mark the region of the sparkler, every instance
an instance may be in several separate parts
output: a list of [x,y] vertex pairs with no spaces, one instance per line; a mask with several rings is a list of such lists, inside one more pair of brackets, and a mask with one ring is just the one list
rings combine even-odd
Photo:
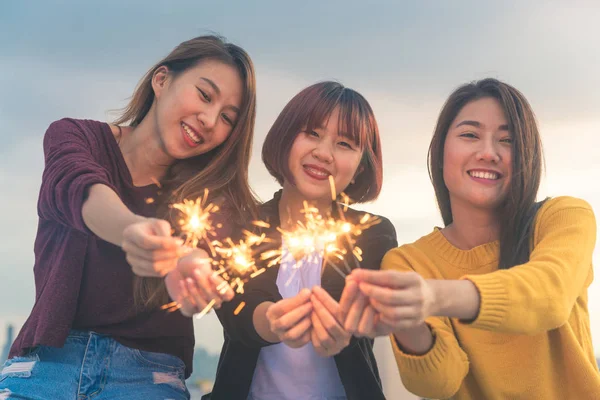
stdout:
[[[206,205],[208,193],[205,189],[204,198],[193,201],[187,200],[171,206],[184,214],[185,218],[180,221],[181,230],[185,236],[185,245],[195,248],[201,239],[209,246],[213,257],[211,261],[214,270],[213,274],[222,278],[223,282],[216,289],[222,293],[229,287],[237,293],[244,293],[244,284],[282,261],[283,253],[281,248],[264,251],[255,256],[255,247],[265,242],[273,242],[272,238],[267,238],[264,232],[260,236],[244,229],[244,238],[237,243],[228,237],[221,242],[217,240],[209,240],[208,235],[216,236],[215,228],[211,221],[211,214],[219,210],[218,206],[211,204]],[[320,214],[318,208],[311,206],[305,200],[301,212],[304,216],[304,221],[298,221],[292,230],[287,230],[277,227],[288,250],[295,257],[297,269],[301,266],[300,261],[305,258],[312,262],[311,257],[322,255],[326,266],[334,268],[343,278],[347,275],[328,259],[333,256],[343,262],[348,274],[351,270],[346,260],[349,248],[356,267],[359,267],[358,261],[362,261],[362,251],[356,244],[356,239],[367,229],[379,223],[381,219],[365,213],[357,223],[348,222],[345,217],[351,199],[341,192],[339,201],[333,177],[329,176],[332,200],[335,202],[339,215],[338,219]],[[202,310],[195,317],[200,318],[207,314],[215,304],[214,299]],[[174,311],[182,307],[176,301],[161,307],[170,312]],[[263,228],[270,228],[269,224],[263,221],[254,221],[253,225]],[[266,262],[266,266],[259,268],[256,263],[256,257]],[[245,305],[242,301],[235,310],[234,315],[238,315]],[[342,239],[346,241],[347,247],[341,243]]]
[[184,217],[179,220],[180,227],[182,234],[185,238],[184,246],[192,248],[196,248],[202,239],[207,244],[213,257],[216,253],[209,236],[216,236],[216,228],[220,228],[222,224],[213,225],[210,215],[219,211],[219,207],[211,203],[207,204],[208,193],[208,189],[205,189],[203,197],[195,200],[190,200],[184,199],[182,203],[176,203],[171,205],[171,207],[181,212]]
[[[298,221],[292,230],[284,230],[278,227],[277,229],[282,235],[284,243],[297,262],[296,266],[299,267],[299,261],[306,257],[308,261],[314,261],[313,257],[323,256],[326,265],[331,266],[344,278],[345,274],[333,263],[329,259],[331,255],[343,262],[348,273],[352,270],[346,261],[347,249],[340,242],[342,238],[346,240],[348,246],[351,250],[356,267],[359,267],[358,261],[362,261],[362,251],[356,244],[356,238],[361,235],[363,231],[379,223],[380,219],[365,213],[358,223],[353,223],[346,220],[345,215],[351,200],[345,193],[340,194],[341,202],[337,202],[338,196],[333,177],[329,176],[332,201],[336,203],[338,209],[339,219],[321,215],[316,207],[310,206],[305,200],[301,212],[304,216],[304,222]],[[268,260],[267,268],[281,262],[283,255],[281,249],[276,249],[261,254],[261,259]]]

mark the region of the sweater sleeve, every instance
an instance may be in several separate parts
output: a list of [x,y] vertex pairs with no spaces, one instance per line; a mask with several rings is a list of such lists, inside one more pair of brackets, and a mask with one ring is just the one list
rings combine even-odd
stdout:
[[[402,351],[393,335],[390,336],[395,357],[403,384],[411,392],[422,397],[439,398],[450,398],[457,392],[469,370],[469,363],[467,355],[461,348],[457,340],[448,318],[432,317],[425,320],[434,338],[433,347],[426,353],[422,355],[411,355]],[[416,271],[404,256],[402,247],[390,251],[385,256],[382,263],[382,269],[395,270],[405,272]]]
[[536,222],[534,237],[534,245],[529,262],[512,268],[482,275],[468,275],[464,277],[475,284],[480,294],[481,300],[479,316],[470,324],[474,327],[492,331],[530,335],[558,328],[567,322],[576,300],[592,281],[592,256],[596,239],[596,221],[590,205],[582,200],[569,197],[560,197],[548,201],[539,212]]
[[91,140],[90,133],[84,129],[82,125],[68,119],[64,119],[55,122],[50,125],[44,137],[43,145],[45,158],[45,163],[38,203],[38,214],[42,219],[55,221],[83,232],[90,233],[83,220],[82,213],[82,207],[87,195],[87,191],[91,185],[99,183],[104,184],[116,190],[111,182],[110,173],[93,157],[93,150],[98,150],[99,141]]

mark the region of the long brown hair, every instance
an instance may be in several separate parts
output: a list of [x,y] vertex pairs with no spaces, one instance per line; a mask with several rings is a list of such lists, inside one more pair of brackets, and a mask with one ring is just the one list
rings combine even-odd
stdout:
[[540,183],[543,160],[541,141],[534,113],[526,98],[514,87],[493,78],[489,78],[462,85],[449,96],[440,113],[429,149],[428,158],[429,175],[434,187],[437,202],[445,225],[451,224],[453,219],[448,188],[445,184],[443,176],[443,159],[445,140],[451,124],[463,107],[470,102],[483,98],[492,98],[497,100],[501,106],[508,121],[509,130],[512,134],[512,174],[508,195],[498,211],[501,212],[499,269],[506,269],[528,261],[530,253],[529,240],[532,233],[535,216],[541,203],[536,203],[536,198]]
[[290,100],[279,115],[268,133],[262,148],[262,159],[270,174],[283,186],[284,178],[293,183],[288,166],[289,155],[296,136],[303,131],[310,131],[316,127],[321,126],[332,113],[336,107],[340,106],[339,123],[340,131],[348,134],[364,152],[359,167],[360,172],[353,183],[349,185],[345,192],[353,202],[360,203],[375,200],[381,191],[383,172],[381,144],[378,128],[372,108],[367,101],[361,94],[334,81],[324,81],[310,86],[304,89]]
[[[256,108],[256,86],[254,66],[248,54],[241,47],[226,42],[223,38],[212,35],[193,38],[180,44],[148,71],[137,86],[129,103],[114,124],[128,124],[134,127],[140,124],[150,110],[155,98],[152,86],[152,77],[159,68],[166,66],[173,79],[187,70],[206,60],[215,60],[236,68],[243,82],[243,95],[240,113],[231,133],[224,143],[207,153],[191,158],[178,161],[171,166],[161,181],[162,193],[157,202],[159,217],[175,221],[168,204],[186,199],[201,197],[205,189],[209,190],[211,200],[219,203],[230,212],[229,219],[242,225],[246,219],[255,216],[257,202],[248,182],[248,170],[251,154]],[[169,300],[162,278],[134,278],[134,298],[137,304],[153,308]]]

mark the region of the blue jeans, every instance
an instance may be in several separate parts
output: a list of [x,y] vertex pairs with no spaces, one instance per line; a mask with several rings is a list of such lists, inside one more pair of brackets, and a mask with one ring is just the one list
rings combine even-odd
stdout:
[[59,348],[39,346],[23,357],[16,357],[6,361],[0,373],[0,399],[63,400],[113,399],[132,400],[149,400],[160,399],[187,400],[191,397],[185,385],[184,374],[185,367],[182,360],[172,355],[142,351],[124,346],[107,336],[89,332],[71,331],[63,347]]

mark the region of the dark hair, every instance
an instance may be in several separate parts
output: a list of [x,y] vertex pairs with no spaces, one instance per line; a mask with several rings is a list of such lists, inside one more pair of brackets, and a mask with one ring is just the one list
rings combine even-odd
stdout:
[[502,108],[507,119],[509,130],[512,134],[512,173],[508,195],[498,210],[501,215],[499,269],[505,269],[529,261],[530,243],[535,216],[541,204],[535,202],[540,183],[543,160],[541,141],[533,110],[526,99],[517,89],[496,79],[489,78],[462,85],[449,96],[440,113],[429,149],[428,158],[429,175],[434,187],[437,201],[445,226],[452,224],[452,213],[448,189],[443,179],[443,160],[445,140],[451,124],[464,106],[473,101],[483,98],[492,98],[497,100]]
[[[194,199],[202,196],[205,189],[209,189],[211,199],[221,204],[230,211],[232,220],[241,223],[247,218],[251,218],[256,215],[257,202],[248,183],[248,170],[251,153],[256,109],[256,87],[254,67],[250,57],[242,48],[227,42],[221,37],[210,35],[193,38],[180,44],[148,71],[137,86],[129,103],[124,109],[121,117],[114,122],[118,125],[128,123],[132,126],[138,126],[147,115],[155,99],[152,83],[152,78],[159,68],[166,67],[174,79],[180,74],[206,60],[216,60],[233,67],[238,71],[243,83],[243,94],[241,108],[238,119],[231,133],[225,142],[209,152],[192,158],[178,161],[170,167],[161,182],[162,194],[158,200],[158,216],[175,221],[167,204],[187,199]],[[136,304],[144,304],[149,307],[154,307],[168,300],[163,280],[159,278],[143,278],[135,277],[135,294]]]
[[372,110],[366,99],[359,93],[337,82],[327,81],[312,85],[304,89],[290,100],[281,112],[268,133],[262,148],[262,159],[270,174],[282,185],[284,180],[292,181],[288,165],[289,155],[295,138],[303,131],[309,131],[322,125],[335,109],[339,106],[339,126],[341,132],[346,132],[364,151],[359,167],[360,173],[353,184],[349,185],[345,192],[353,202],[367,202],[376,199],[381,189],[383,172],[381,148],[378,127]]

